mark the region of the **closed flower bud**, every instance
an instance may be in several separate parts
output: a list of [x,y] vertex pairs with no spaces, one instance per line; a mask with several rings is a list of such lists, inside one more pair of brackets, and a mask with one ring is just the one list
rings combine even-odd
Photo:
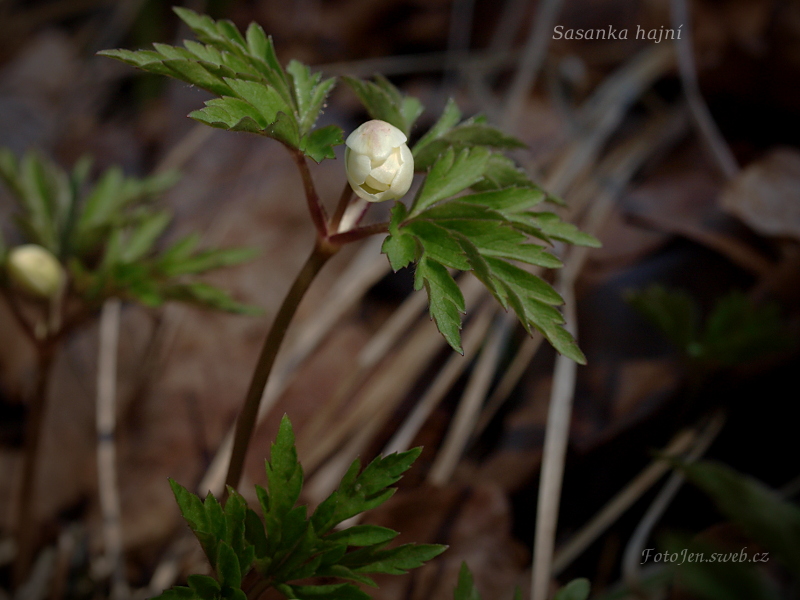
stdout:
[[17,288],[31,296],[44,299],[51,299],[59,293],[64,277],[64,272],[60,263],[53,254],[41,246],[34,244],[18,246],[9,252],[7,260],[7,267],[10,280]]
[[372,120],[364,123],[349,135],[346,141],[345,161],[347,178],[353,190],[359,197],[371,202],[377,202],[400,198],[407,193],[411,185],[414,171],[413,157],[406,143],[407,137],[403,132],[389,123],[379,120]]

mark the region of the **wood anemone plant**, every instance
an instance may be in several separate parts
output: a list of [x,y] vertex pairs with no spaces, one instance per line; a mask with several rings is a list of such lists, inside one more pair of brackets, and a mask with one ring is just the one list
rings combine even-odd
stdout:
[[172,220],[170,214],[153,206],[152,201],[177,181],[175,172],[141,179],[126,177],[116,166],[102,173],[93,185],[89,183],[90,159],[81,159],[70,173],[33,151],[18,160],[10,150],[0,148],[0,179],[15,200],[18,231],[10,232],[9,243],[24,239],[25,244],[8,246],[0,234],[0,290],[20,328],[37,352],[37,380],[28,404],[22,478],[18,499],[17,540],[18,551],[13,574],[18,586],[27,575],[35,547],[34,510],[36,471],[51,370],[61,342],[93,317],[109,297],[155,307],[172,299],[208,308],[239,313],[260,312],[233,300],[225,291],[198,280],[197,274],[242,262],[254,255],[251,249],[199,249],[200,235],[192,234],[161,250],[156,244]]

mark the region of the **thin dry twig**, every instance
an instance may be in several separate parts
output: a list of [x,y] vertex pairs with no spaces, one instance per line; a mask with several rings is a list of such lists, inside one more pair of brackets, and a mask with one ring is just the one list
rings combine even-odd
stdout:
[[383,449],[383,455],[407,450],[427,419],[471,362],[471,358],[478,349],[483,341],[491,323],[491,319],[497,308],[489,303],[484,303],[475,319],[474,325],[467,327],[464,333],[462,343],[464,351],[463,357],[455,353],[450,356],[444,366],[416,404],[414,408]]
[[121,521],[121,507],[117,479],[115,439],[117,387],[117,358],[118,354],[121,302],[118,298],[110,298],[103,304],[100,320],[98,355],[96,412],[98,482],[99,499],[103,522],[104,560],[111,575],[111,597],[118,600],[129,597],[129,590],[125,577]]
[[503,127],[510,130],[516,125],[527,97],[534,86],[539,72],[544,62],[551,37],[552,30],[561,7],[561,0],[541,0],[538,5],[527,41],[513,81],[507,93],[502,121]]
[[[681,473],[674,472],[647,510],[634,531],[629,540],[623,555],[622,566],[623,579],[628,587],[638,595],[643,596],[647,594],[642,586],[641,567],[641,553],[653,529],[680,489],[685,479]],[[718,411],[711,418],[705,429],[697,438],[692,448],[687,455],[686,462],[691,463],[703,456],[721,431],[725,421],[724,412]]]
[[[561,572],[579,556],[609,527],[623,514],[666,473],[670,470],[670,465],[666,461],[659,459],[654,461],[612,498],[588,523],[569,539],[557,552],[553,561],[552,572],[554,576]],[[665,456],[674,456],[685,452],[695,440],[697,434],[694,429],[680,431],[661,452]]]
[[731,178],[737,174],[739,170],[738,164],[730,148],[718,128],[700,92],[694,58],[691,30],[691,21],[686,0],[670,0],[670,5],[672,25],[675,30],[685,29],[679,39],[675,40],[678,67],[683,88],[693,119],[717,164],[722,172],[727,178]]
[[435,486],[443,486],[450,480],[475,427],[483,402],[486,397],[499,363],[506,340],[516,320],[514,313],[506,313],[499,322],[495,322],[494,326],[490,331],[487,339],[470,377],[448,431],[431,468],[428,474],[428,482]]
[[[577,370],[577,364],[571,359],[559,354],[556,360],[545,435],[537,508],[532,575],[532,600],[547,600],[549,589],[559,505]],[[565,327],[577,340],[577,329],[573,281],[561,281],[560,291],[565,303],[564,311]]]

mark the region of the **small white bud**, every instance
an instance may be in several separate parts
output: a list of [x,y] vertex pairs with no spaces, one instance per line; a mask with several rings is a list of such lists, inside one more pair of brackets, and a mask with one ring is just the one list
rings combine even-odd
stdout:
[[13,249],[8,253],[7,264],[8,274],[11,281],[17,288],[31,296],[44,299],[51,299],[59,293],[65,277],[61,264],[53,254],[41,246],[34,244],[26,244]]
[[378,202],[400,198],[408,192],[412,182],[414,170],[414,162],[413,157],[406,143],[407,138],[403,132],[389,123],[379,120],[372,120],[364,123],[349,135],[346,141],[345,157],[347,178],[357,196],[371,202]]

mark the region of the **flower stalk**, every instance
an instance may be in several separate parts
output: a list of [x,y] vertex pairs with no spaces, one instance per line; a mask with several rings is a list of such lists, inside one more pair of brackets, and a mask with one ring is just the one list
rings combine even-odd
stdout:
[[242,410],[237,420],[234,436],[234,442],[225,485],[236,489],[240,482],[247,451],[255,426],[262,396],[279,350],[292,319],[300,302],[316,276],[329,259],[338,251],[339,247],[323,239],[318,241],[290,288],[277,313],[263,346],[247,392]]

